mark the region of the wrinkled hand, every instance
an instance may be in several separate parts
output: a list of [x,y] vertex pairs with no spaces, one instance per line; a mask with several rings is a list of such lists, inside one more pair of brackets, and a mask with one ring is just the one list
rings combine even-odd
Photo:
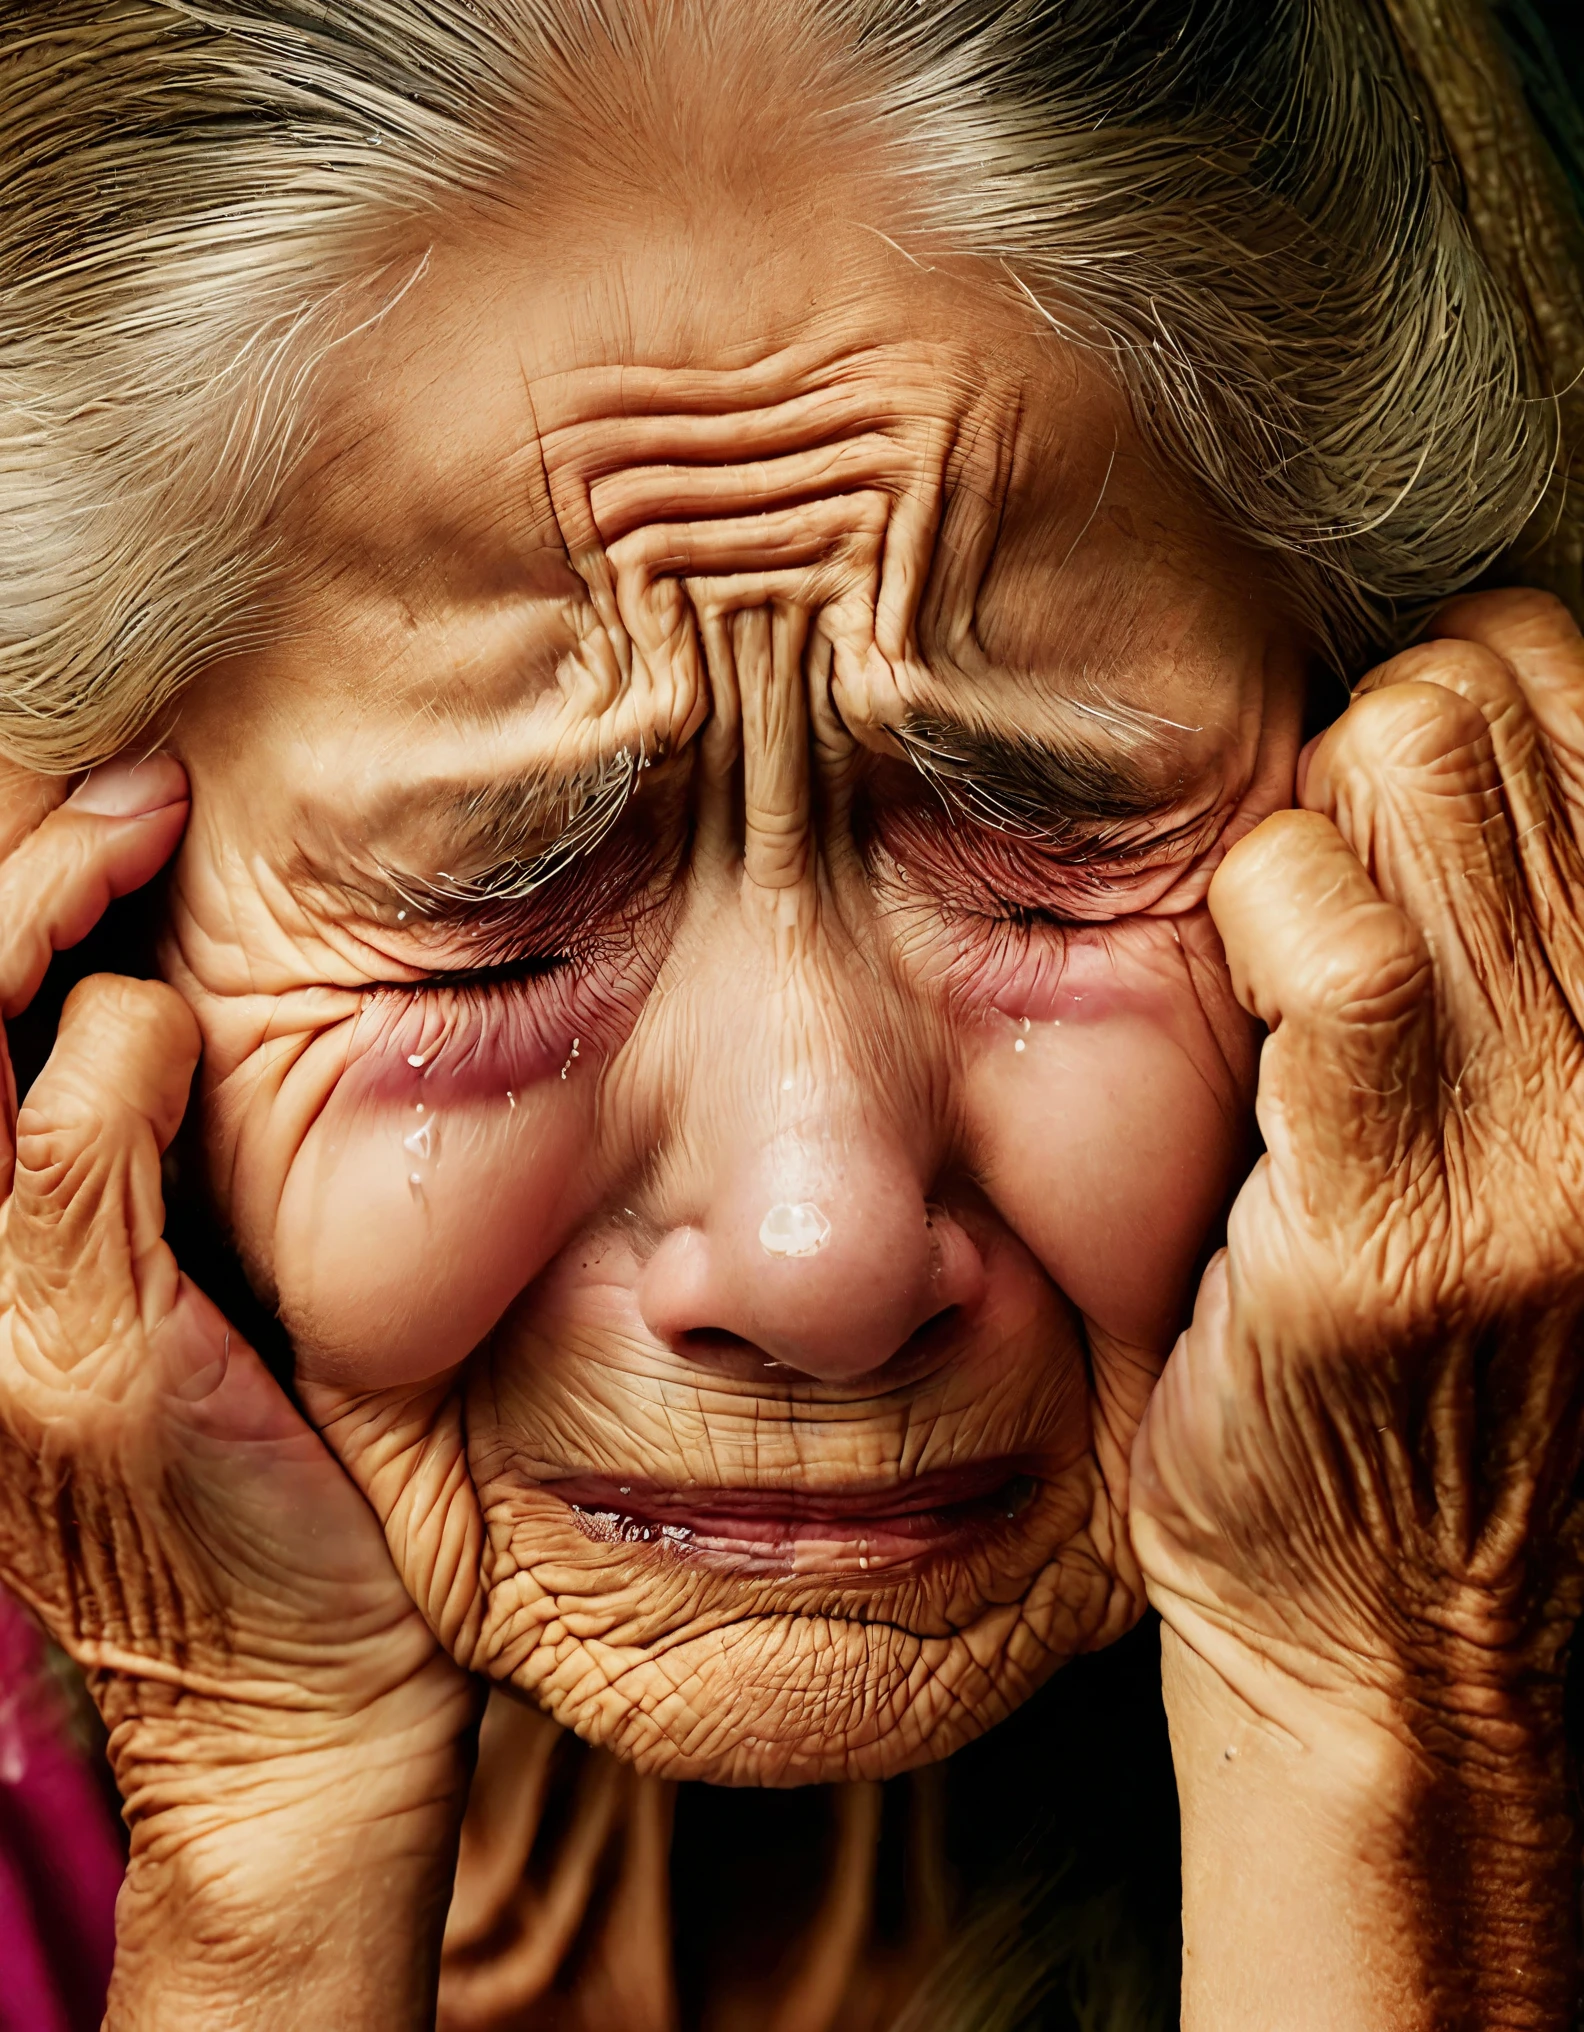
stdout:
[[[199,1048],[196,1023],[177,993],[162,984],[98,975],[68,997],[53,1054],[18,1112],[9,1067],[0,1154],[0,1574],[86,1672],[111,1730],[111,1752],[133,1830],[132,1869],[120,1909],[118,1981],[125,1990],[129,1963],[171,1952],[185,1930],[209,1935],[255,1987],[267,1990],[274,1959],[314,1945],[291,1915],[324,1869],[345,1870],[351,1854],[379,1882],[383,1841],[413,1845],[413,1821],[440,1807],[431,1842],[443,1856],[463,1777],[456,1744],[469,1725],[473,1698],[400,1587],[373,1513],[252,1352],[183,1272],[162,1237],[161,1154],[179,1126]],[[112,898],[150,879],[174,848],[187,816],[186,782],[177,764],[158,756],[139,766],[109,764],[63,803],[63,787],[11,773],[0,786],[0,1014],[14,1018],[37,992],[53,953],[83,938]],[[170,1984],[158,1984],[150,2022],[178,2023]],[[249,1925],[268,1907],[271,1917],[245,1952]]]
[[[1377,670],[1310,755],[1299,810],[1273,816],[1228,855],[1209,897],[1242,1001],[1268,1025],[1257,1104],[1267,1150],[1246,1186],[1136,1441],[1132,1531],[1150,1590],[1180,1655],[1207,1665],[1265,1722],[1308,1745],[1320,1710],[1347,1717],[1351,1744],[1372,1771],[1371,1733],[1404,1746],[1405,1793],[1431,1794],[1448,1772],[1470,1797],[1510,1798],[1512,1840],[1540,1872],[1572,1852],[1559,1752],[1562,1655],[1580,1604],[1578,1476],[1584,1348],[1584,640],[1558,603],[1530,593],[1461,600],[1440,617],[1432,639]],[[1462,1836],[1445,1825],[1415,1866],[1433,1880]]]

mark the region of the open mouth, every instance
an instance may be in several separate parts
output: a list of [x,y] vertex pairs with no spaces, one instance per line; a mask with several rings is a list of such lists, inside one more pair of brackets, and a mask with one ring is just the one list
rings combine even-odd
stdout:
[[595,1541],[652,1545],[673,1554],[744,1574],[878,1574],[957,1550],[1018,1519],[1036,1498],[1040,1482],[1019,1464],[1002,1459],[876,1485],[816,1491],[694,1487],[680,1489],[582,1475],[541,1485],[568,1506],[580,1531]]

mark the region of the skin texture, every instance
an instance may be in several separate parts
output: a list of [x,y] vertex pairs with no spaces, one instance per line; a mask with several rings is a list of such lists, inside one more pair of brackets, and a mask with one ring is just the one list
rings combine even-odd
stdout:
[[[203,1108],[213,1178],[248,1267],[291,1331],[305,1405],[384,1519],[402,1577],[448,1650],[649,1771],[751,1784],[878,1776],[942,1755],[1007,1711],[1062,1660],[1121,1631],[1143,1604],[1124,1529],[1127,1445],[1241,1155],[1254,1038],[1231,996],[1203,898],[1225,846],[1291,793],[1300,687],[1286,634],[1152,480],[1114,396],[983,274],[921,273],[875,236],[820,216],[745,275],[674,243],[617,241],[597,265],[553,235],[477,240],[442,259],[347,361],[314,466],[281,518],[304,571],[279,646],[215,672],[186,704],[171,739],[194,784],[194,816],[175,867],[165,965],[204,1033]],[[976,735],[1046,759],[1044,836],[997,813],[983,768],[934,782],[908,757]],[[762,1229],[773,1208],[813,1209],[814,1253],[774,1254]],[[930,1491],[974,1513],[924,1544],[897,1511]],[[612,762],[635,786],[591,847],[587,818]],[[791,1504],[835,1497],[856,1509],[788,1536]],[[497,895],[547,853],[561,869],[518,901]],[[831,308],[803,315],[816,265]]]
[[[1169,1630],[1168,1685],[1187,1819],[1185,2023],[1253,2025],[1268,2006],[1250,1981],[1261,1941],[1295,1943],[1284,2025],[1545,2026],[1570,2022],[1576,1970],[1576,1851],[1561,1713],[1562,1657],[1579,1610],[1581,1070],[1584,641],[1557,601],[1507,593],[1453,604],[1430,640],[1365,679],[1359,700],[1306,759],[1300,812],[1280,815],[1226,859],[1211,892],[1240,998],[1268,1025],[1258,1104],[1267,1150],[1245,1187],[1134,1449],[1133,1540]],[[1342,1933],[1358,1948],[1339,1972],[1322,1945]]]
[[[465,1784],[472,1690],[434,1643],[399,1584],[367,1507],[247,1347],[182,1273],[161,1237],[160,1155],[180,1121],[199,1044],[190,1010],[162,984],[93,976],[68,997],[54,1054],[0,1142],[0,1561],[7,1579],[85,1669],[104,1716],[131,1832],[131,1860],[118,1907],[118,1961],[109,2022],[119,2026],[277,2022],[300,2011],[372,2027],[431,2023],[440,1921]],[[158,758],[97,771],[64,803],[64,786],[7,776],[1,867],[0,1011],[14,1017],[35,993],[53,948],[80,939],[112,898],[151,876],[177,841],[189,807],[180,767]],[[342,1904],[353,1868],[360,1893],[404,1915],[374,1972]]]
[[[0,1003],[12,1015],[107,902],[175,855],[164,985],[89,982],[17,1124],[0,1247],[0,1569],[96,1676],[135,1833],[114,2024],[424,2023],[475,1710],[460,1664],[510,1683],[646,1772],[762,1783],[879,1775],[947,1753],[1069,1656],[1160,1606],[1185,1830],[1186,2026],[1268,2027],[1272,1968],[1291,1973],[1282,2027],[1563,2026],[1573,1961],[1558,1659],[1576,1608],[1578,903],[1584,647],[1553,604],[1493,595],[1378,677],[1296,779],[1301,655],[1251,569],[1143,461],[1113,393],[992,274],[917,266],[817,191],[794,215],[574,239],[548,220],[460,237],[327,370],[319,452],[272,531],[291,567],[274,647],[210,672],[188,697],[151,783],[94,777],[108,812],[27,780],[8,785],[0,887]],[[159,1241],[158,1167],[201,1042],[199,1105],[216,1198],[297,1348],[304,1424]],[[1018,771],[930,785],[971,733],[1058,752],[1037,780],[1046,836],[1006,822]],[[1243,1165],[1259,1021],[1262,1158],[1155,1398],[1209,1229]],[[604,760],[638,786],[587,855],[525,898],[506,894],[568,827],[589,846]],[[936,1473],[974,1515],[899,1527],[897,1506]],[[626,1488],[635,1534],[600,1523]]]

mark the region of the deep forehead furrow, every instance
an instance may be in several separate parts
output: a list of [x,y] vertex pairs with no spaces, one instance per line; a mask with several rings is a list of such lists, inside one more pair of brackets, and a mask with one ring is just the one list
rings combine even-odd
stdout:
[[[912,634],[949,496],[963,494],[980,522],[994,523],[1009,471],[1005,440],[1020,411],[1015,389],[985,384],[940,355],[900,347],[867,349],[847,358],[790,353],[731,372],[632,370],[556,376],[530,390],[550,499],[561,539],[592,596],[594,614],[622,678],[621,692],[696,721],[701,711],[806,738],[802,717],[745,703],[742,683],[803,686],[812,674],[860,696],[905,679],[903,667],[917,656]],[[760,608],[782,619],[765,634],[722,631],[720,622]]]

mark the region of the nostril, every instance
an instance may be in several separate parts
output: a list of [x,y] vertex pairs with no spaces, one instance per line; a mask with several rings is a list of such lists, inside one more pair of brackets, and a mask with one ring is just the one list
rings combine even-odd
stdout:
[[[755,1340],[720,1327],[688,1328],[672,1334],[670,1343],[675,1354],[701,1364],[728,1367],[739,1372],[745,1369],[797,1371],[801,1364],[777,1359]],[[940,1360],[956,1337],[964,1308],[954,1304],[944,1307],[919,1325],[900,1345],[864,1373],[895,1372],[901,1367],[913,1368]]]
[[945,1346],[955,1338],[961,1322],[963,1308],[955,1303],[943,1307],[914,1330],[890,1358],[889,1368],[918,1358],[931,1359],[938,1358]]
[[696,1361],[705,1362],[742,1361],[745,1357],[758,1359],[766,1366],[780,1366],[751,1340],[725,1329],[704,1327],[683,1330],[671,1336],[674,1352]]
[[970,1234],[947,1208],[912,1200],[890,1175],[864,1181],[849,1167],[841,1192],[817,1202],[784,1191],[765,1216],[761,1185],[721,1192],[722,1208],[714,1230],[697,1221],[667,1232],[639,1274],[638,1307],[648,1331],[679,1358],[745,1382],[781,1368],[842,1385],[884,1371],[895,1381],[904,1365],[911,1376],[950,1359],[985,1291],[985,1267]]

